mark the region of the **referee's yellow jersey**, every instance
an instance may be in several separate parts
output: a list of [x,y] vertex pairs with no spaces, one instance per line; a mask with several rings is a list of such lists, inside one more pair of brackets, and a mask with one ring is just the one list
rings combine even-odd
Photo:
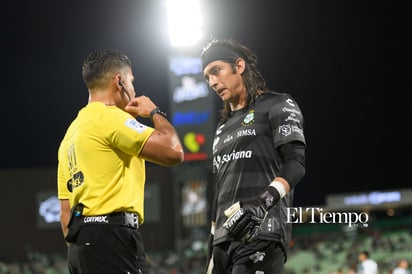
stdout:
[[135,212],[139,214],[139,222],[142,223],[144,210],[145,161],[138,157],[145,143],[154,130],[154,129],[140,123],[128,113],[114,106],[107,106],[100,102],[92,102],[79,111],[78,115],[69,127],[60,145],[58,153],[58,199],[69,199],[72,206],[81,202],[84,206],[83,215],[102,215],[120,211]]

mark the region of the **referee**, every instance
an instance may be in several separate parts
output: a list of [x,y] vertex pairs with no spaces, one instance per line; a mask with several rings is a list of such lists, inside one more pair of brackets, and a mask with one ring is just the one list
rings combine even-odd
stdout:
[[305,149],[305,140],[303,130],[303,115],[297,103],[289,94],[273,92],[267,89],[263,78],[257,67],[257,58],[250,49],[232,40],[215,40],[204,48],[201,55],[205,80],[222,100],[224,104],[215,135],[213,146],[213,171],[216,184],[212,216],[212,226],[209,244],[209,258],[208,273],[231,274],[282,273],[287,256],[288,245],[291,238],[291,224],[286,222],[287,208],[293,205],[293,187],[303,178],[305,171],[304,161]]
[[[61,206],[61,223],[63,234],[68,245],[68,265],[70,273],[128,273],[133,274],[148,273],[144,249],[139,229],[144,219],[144,210],[145,160],[164,166],[171,166],[183,162],[183,151],[178,137],[173,127],[168,121],[165,114],[147,97],[142,95],[136,98],[133,83],[134,78],[129,58],[119,50],[105,50],[93,51],[84,62],[82,69],[83,78],[89,92],[89,103],[82,108],[67,130],[58,150],[58,195]],[[137,116],[151,119],[154,126],[150,127],[135,120]]]

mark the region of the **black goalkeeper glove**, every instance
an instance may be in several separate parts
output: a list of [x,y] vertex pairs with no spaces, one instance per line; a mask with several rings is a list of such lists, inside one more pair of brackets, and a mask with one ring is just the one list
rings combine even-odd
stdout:
[[267,215],[269,209],[280,200],[280,194],[274,187],[268,186],[260,195],[253,199],[238,202],[229,207],[225,212],[225,214],[228,218],[223,226],[234,239],[246,243],[252,241],[257,235],[263,222]]

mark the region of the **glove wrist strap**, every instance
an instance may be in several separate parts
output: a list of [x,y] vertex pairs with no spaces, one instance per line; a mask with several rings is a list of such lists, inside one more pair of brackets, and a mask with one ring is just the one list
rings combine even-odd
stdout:
[[281,182],[275,180],[259,195],[259,199],[263,202],[264,206],[268,209],[272,208],[275,204],[279,202],[279,200],[285,196],[286,194],[286,190],[284,186]]
[[279,193],[274,187],[270,186],[269,186],[259,195],[259,199],[263,202],[263,204],[266,208],[268,210],[274,206],[280,199],[281,198]]

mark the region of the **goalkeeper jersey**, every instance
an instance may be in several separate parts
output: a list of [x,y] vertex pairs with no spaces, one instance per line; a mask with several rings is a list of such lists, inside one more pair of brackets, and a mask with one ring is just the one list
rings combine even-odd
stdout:
[[145,172],[145,161],[138,157],[145,143],[154,130],[140,123],[128,113],[114,106],[107,106],[100,102],[92,102],[79,111],[78,115],[69,127],[60,145],[58,153],[58,199],[69,199],[71,207],[80,203],[84,205],[83,215],[102,215],[120,211],[134,212],[139,214],[139,222],[143,223]]
[[[228,120],[218,124],[213,145],[213,170],[216,187],[215,207],[216,211],[214,216],[216,224],[214,239],[214,244],[218,244],[231,239],[222,225],[228,218],[223,214],[225,210],[237,201],[256,197],[278,175],[281,164],[278,153],[278,148],[284,144],[291,142],[301,142],[305,144],[303,128],[303,118],[300,108],[292,97],[287,94],[271,92],[265,92],[248,108],[232,112]],[[291,224],[286,224],[286,208],[292,205],[293,199],[293,189],[271,209],[262,225],[258,238],[277,241],[281,243],[286,252],[291,235]]]

